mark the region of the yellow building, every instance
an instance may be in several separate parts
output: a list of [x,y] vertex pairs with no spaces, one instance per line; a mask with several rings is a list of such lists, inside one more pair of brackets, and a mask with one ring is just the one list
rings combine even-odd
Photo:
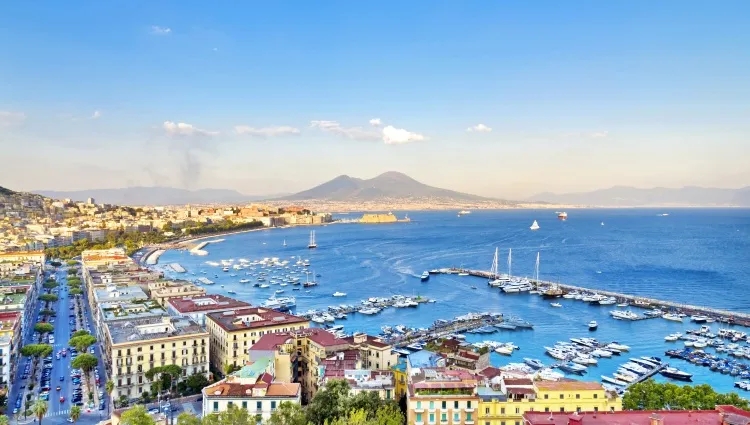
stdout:
[[202,296],[206,294],[206,290],[203,288],[189,282],[185,281],[158,280],[158,281],[149,282],[148,287],[150,298],[158,302],[163,307],[167,308],[167,302],[173,298],[180,298],[198,296]]
[[533,381],[528,378],[513,378],[498,376],[488,381],[483,385],[478,386],[477,391],[479,397],[478,416],[478,425],[523,425],[523,414],[527,412],[593,412],[618,411],[622,409],[621,399],[606,392],[602,385],[596,382],[585,382],[568,380],[555,382],[549,381]]
[[477,410],[479,403],[479,398],[477,394],[477,376],[465,371],[440,368],[421,368],[410,376],[407,398],[407,425],[432,425],[436,424],[467,425],[482,424],[477,421]]
[[124,396],[131,400],[139,398],[144,391],[150,391],[150,383],[144,373],[157,366],[178,365],[183,369],[183,376],[180,380],[194,374],[203,374],[208,378],[210,357],[209,344],[209,334],[195,322],[186,318],[176,318],[166,315],[159,317],[152,317],[106,323],[103,327],[105,364],[108,369],[108,374],[115,385],[112,395],[114,400]]
[[361,354],[364,368],[370,370],[388,370],[392,367],[398,364],[399,356],[392,351],[393,347],[383,342],[380,338],[371,336],[364,333],[355,333],[354,335],[345,339],[349,344],[351,349],[359,350]]
[[307,319],[264,308],[251,307],[231,311],[210,313],[206,315],[206,330],[210,333],[211,345],[211,365],[215,371],[224,374],[225,364],[237,368],[242,367],[248,359],[248,350],[264,335],[308,328],[310,323]]

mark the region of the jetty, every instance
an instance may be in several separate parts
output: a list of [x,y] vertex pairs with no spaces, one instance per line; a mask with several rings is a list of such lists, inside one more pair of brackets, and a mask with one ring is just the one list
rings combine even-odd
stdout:
[[[589,288],[573,285],[541,280],[528,279],[536,291],[541,288],[556,287],[562,289],[563,294],[574,291],[593,293],[616,298],[618,303],[626,303],[630,306],[649,309],[660,309],[666,312],[682,313],[688,316],[695,315],[703,315],[716,321],[728,324],[750,327],[750,314],[724,310],[651,298],[598,289]],[[495,275],[488,271],[457,268],[443,268],[436,271],[442,274],[452,274],[465,273],[471,276],[483,278],[488,280]]]
[[469,320],[459,320],[445,321],[434,324],[429,329],[418,330],[400,335],[395,335],[384,339],[384,342],[397,348],[401,348],[414,343],[421,343],[447,337],[453,334],[466,332],[486,326],[493,326],[503,322],[503,317],[500,315],[493,315],[487,314],[477,318]]
[[178,263],[172,263],[168,265],[174,272],[181,273],[185,273],[186,271],[187,270]]
[[147,254],[144,258],[144,260],[146,265],[156,265],[158,262],[159,257],[167,251],[163,249],[158,249],[156,250],[151,252]]
[[214,283],[214,282],[207,278],[203,277],[200,277],[196,280],[199,282],[205,285],[213,285]]

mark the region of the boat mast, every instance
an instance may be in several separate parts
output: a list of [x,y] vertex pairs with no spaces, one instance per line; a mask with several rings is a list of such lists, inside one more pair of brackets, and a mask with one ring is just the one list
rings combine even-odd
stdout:
[[498,277],[498,248],[496,248],[490,272],[490,279],[497,279]]
[[538,251],[535,266],[535,283],[538,284],[539,282],[539,274],[540,258],[540,254]]
[[508,269],[508,277],[511,278],[512,276],[512,250],[513,249],[509,248],[509,252],[507,261]]

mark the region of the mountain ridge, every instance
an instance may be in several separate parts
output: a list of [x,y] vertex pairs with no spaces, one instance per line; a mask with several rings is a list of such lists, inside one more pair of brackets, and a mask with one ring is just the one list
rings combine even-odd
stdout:
[[750,206],[750,186],[736,189],[711,188],[695,186],[687,186],[680,188],[673,188],[657,187],[644,189],[628,186],[615,186],[608,188],[585,192],[577,192],[558,194],[547,192],[542,192],[526,199],[533,202],[544,201],[556,204],[568,204],[594,206],[626,206],[630,207],[661,206],[737,206],[741,207]]
[[486,201],[492,199],[484,197],[435,187],[424,184],[403,173],[392,171],[388,171],[370,179],[363,179],[344,175],[340,175],[332,179],[306,190],[280,198],[278,200],[318,200],[341,201],[368,201],[389,198],[435,198],[468,201]]

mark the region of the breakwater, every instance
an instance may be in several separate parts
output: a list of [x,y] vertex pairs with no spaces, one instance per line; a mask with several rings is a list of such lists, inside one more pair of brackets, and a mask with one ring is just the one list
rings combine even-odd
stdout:
[[[549,281],[529,279],[535,290],[539,290],[543,288],[556,287],[561,289],[563,294],[574,291],[603,295],[616,298],[618,303],[626,303],[634,307],[663,310],[666,312],[681,313],[689,316],[694,315],[704,315],[710,320],[735,325],[750,327],[750,314],[729,311],[707,307],[669,301],[598,289],[595,289]],[[467,273],[471,276],[489,279],[494,277],[489,271],[454,268],[444,268],[438,270],[439,273],[450,274]]]

